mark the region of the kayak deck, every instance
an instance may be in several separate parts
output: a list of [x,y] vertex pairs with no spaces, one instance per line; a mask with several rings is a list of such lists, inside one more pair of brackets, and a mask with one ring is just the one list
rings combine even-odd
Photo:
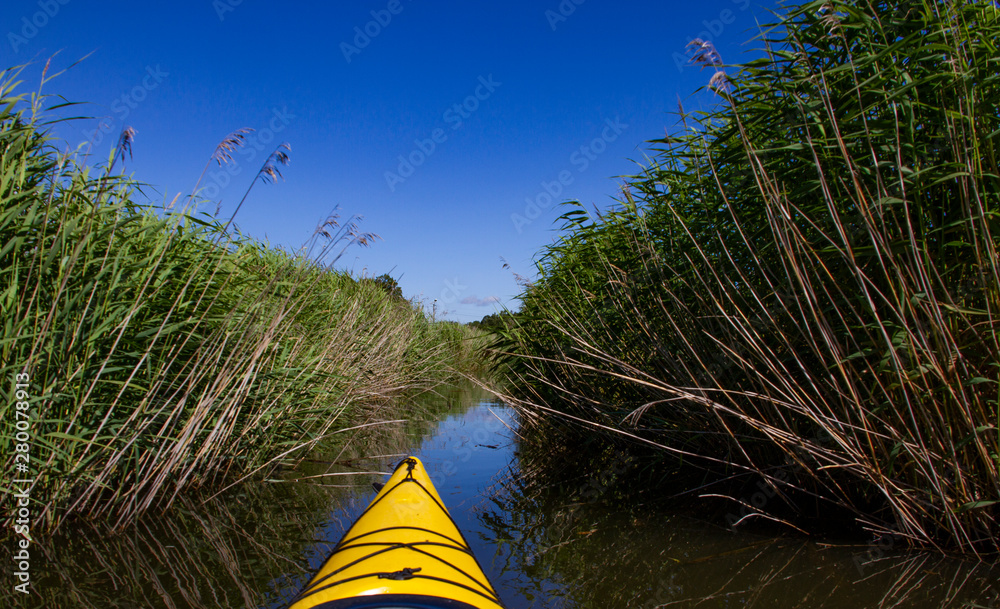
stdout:
[[389,480],[343,537],[319,571],[293,601],[289,609],[369,609],[384,608],[445,609],[502,609],[503,605],[472,552],[467,542],[448,512],[419,459],[409,457],[399,463]]

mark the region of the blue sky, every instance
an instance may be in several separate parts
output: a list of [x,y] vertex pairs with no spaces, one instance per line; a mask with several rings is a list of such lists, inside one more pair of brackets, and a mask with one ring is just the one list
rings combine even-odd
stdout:
[[674,128],[679,98],[690,111],[716,102],[709,94],[695,94],[711,74],[685,62],[685,44],[694,37],[712,38],[727,63],[737,63],[756,47],[757,23],[771,21],[768,4],[744,0],[708,0],[687,3],[592,0],[512,1],[482,4],[409,0],[267,3],[244,0],[209,0],[153,3],[70,0],[7,0],[0,22],[2,67],[34,62],[22,75],[26,88],[37,89],[42,66],[52,55],[52,70],[62,69],[91,52],[88,58],[46,85],[43,91],[88,104],[73,111],[95,118],[61,126],[56,133],[72,148],[82,144],[103,160],[126,125],[137,133],[126,171],[148,185],[147,194],[156,204],[190,191],[215,147],[228,133],[245,126],[256,130],[230,166],[212,166],[202,192],[215,202],[200,207],[227,219],[269,153],[282,141],[291,144],[291,160],[278,184],[256,185],[235,220],[244,233],[296,250],[338,205],[342,216],[363,215],[362,229],[382,237],[371,248],[351,247],[336,265],[370,275],[391,272],[405,292],[451,320],[472,321],[505,306],[517,308],[515,274],[534,276],[533,258],[553,237],[559,202],[572,198],[602,208],[612,204],[622,177],[634,174],[647,155],[647,142]]

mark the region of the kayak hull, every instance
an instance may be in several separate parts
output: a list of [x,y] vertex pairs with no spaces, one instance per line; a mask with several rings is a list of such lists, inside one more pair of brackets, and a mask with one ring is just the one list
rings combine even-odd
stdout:
[[388,594],[371,597],[360,597],[335,600],[311,607],[314,609],[477,609],[475,606],[449,599],[419,595]]
[[345,534],[325,563],[293,602],[289,609],[367,609],[390,608],[423,609],[503,609],[502,604],[462,534],[448,512],[419,459],[411,456],[401,462],[368,507]]

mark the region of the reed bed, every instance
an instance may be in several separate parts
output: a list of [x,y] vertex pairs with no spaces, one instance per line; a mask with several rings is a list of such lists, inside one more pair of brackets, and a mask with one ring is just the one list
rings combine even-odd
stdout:
[[[790,8],[763,34],[763,57],[730,74],[710,42],[694,41],[694,60],[708,68],[719,104],[711,111],[690,116],[680,109],[681,127],[653,144],[653,157],[639,175],[627,179],[617,208],[594,215],[574,203],[563,216],[563,237],[541,254],[539,278],[524,289],[523,306],[500,345],[526,424],[545,419],[568,421],[595,436],[622,439],[654,451],[664,470],[682,463],[703,472],[682,491],[727,498],[740,515],[732,525],[768,518],[808,532],[831,520],[903,544],[984,555],[1000,551],[1000,409],[998,405],[1000,278],[998,257],[1000,188],[997,148],[1000,137],[1000,19],[992,2],[877,2],[813,1]],[[761,480],[774,498],[758,506],[734,490]]]
[[[345,415],[360,404],[432,387],[454,374],[462,354],[456,330],[431,323],[419,307],[377,284],[333,269],[332,263],[348,246],[369,243],[375,236],[359,232],[354,218],[343,224],[334,216],[319,227],[305,255],[269,247],[240,234],[231,216],[226,223],[196,211],[197,195],[156,207],[136,203],[138,183],[113,171],[129,154],[135,134],[127,128],[104,168],[93,168],[58,150],[46,131],[45,96],[17,94],[16,69],[0,74],[0,266],[4,289],[0,304],[0,363],[4,379],[0,442],[13,448],[2,455],[4,470],[14,472],[16,455],[29,455],[33,528],[52,531],[72,517],[96,518],[121,528],[146,511],[167,509],[180,495],[194,488],[228,485],[305,455],[315,444],[347,427]],[[280,178],[279,166],[288,162],[288,145],[281,145],[250,184]],[[210,162],[225,163],[242,140],[242,129],[223,141]],[[16,397],[14,378],[30,378],[26,394]]]

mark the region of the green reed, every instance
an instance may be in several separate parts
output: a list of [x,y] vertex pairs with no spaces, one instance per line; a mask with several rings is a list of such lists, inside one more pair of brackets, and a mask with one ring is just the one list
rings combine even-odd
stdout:
[[[420,307],[332,268],[321,256],[373,238],[331,218],[317,230],[312,256],[293,254],[233,233],[235,228],[176,201],[159,209],[137,203],[137,182],[113,173],[114,164],[130,150],[134,133],[127,129],[104,169],[90,167],[59,151],[46,131],[45,97],[18,95],[15,70],[0,75],[0,268],[4,289],[0,304],[0,366],[3,372],[0,441],[12,448],[17,435],[13,380],[18,372],[30,376],[30,477],[34,526],[52,530],[73,516],[100,519],[120,528],[148,510],[164,510],[190,488],[229,485],[304,455],[312,446],[347,426],[345,415],[358,405],[433,386],[452,374],[463,355],[452,329],[429,323]],[[281,145],[254,180],[278,177],[277,164],[287,162],[287,145]],[[227,138],[213,159],[222,163],[238,139]],[[5,470],[14,471],[16,450],[4,451]]]
[[1000,549],[1000,410],[998,406],[1000,278],[998,257],[1000,98],[998,8],[991,2],[810,2],[792,8],[763,34],[764,56],[729,76],[709,43],[697,41],[696,59],[715,72],[710,84],[721,100],[715,111],[682,117],[682,130],[656,142],[653,162],[626,184],[619,207],[593,218],[576,206],[563,215],[564,237],[542,253],[540,278],[522,293],[523,308],[502,344],[527,422],[551,416],[654,448],[663,457],[709,470],[702,494],[728,496],[738,508],[749,503],[722,485],[761,477],[778,498],[764,506],[750,506],[750,516],[793,524],[825,516],[844,517],[857,527],[915,545],[979,553]]

